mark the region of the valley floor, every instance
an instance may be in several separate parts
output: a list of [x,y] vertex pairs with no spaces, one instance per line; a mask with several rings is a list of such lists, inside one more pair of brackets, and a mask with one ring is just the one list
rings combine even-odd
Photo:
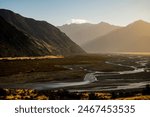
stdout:
[[0,95],[1,99],[150,99],[149,85],[150,83],[150,55],[137,55],[103,54],[100,55],[92,54],[90,55],[79,55],[67,57],[63,58],[64,57],[54,58],[47,58],[37,59],[39,58],[31,59],[4,59],[0,60],[0,89],[1,87]]

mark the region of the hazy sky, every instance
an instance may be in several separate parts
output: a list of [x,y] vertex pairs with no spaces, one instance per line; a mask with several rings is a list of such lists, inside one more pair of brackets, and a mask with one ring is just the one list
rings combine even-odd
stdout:
[[145,20],[150,22],[150,0],[0,0],[0,8],[3,8],[12,10],[22,15],[27,17],[31,17],[40,20],[45,20],[54,25],[59,26],[57,25],[62,25],[66,23],[76,22],[78,23],[82,23],[87,21],[93,23],[98,23],[102,21],[117,25],[126,25],[136,20],[141,19]]

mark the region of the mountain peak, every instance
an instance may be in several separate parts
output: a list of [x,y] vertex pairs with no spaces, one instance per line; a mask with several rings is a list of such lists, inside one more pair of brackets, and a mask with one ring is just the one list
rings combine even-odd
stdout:
[[92,24],[90,23],[71,23],[69,24],[66,25],[83,25]]
[[144,26],[148,24],[150,24],[150,23],[143,20],[138,20],[126,26]]
[[[14,13],[13,11],[6,9],[0,9],[0,13],[2,14],[2,13],[6,15],[11,14],[16,14],[18,13]],[[18,15],[19,15],[20,14],[18,14]]]
[[101,22],[97,24],[88,23],[80,24],[75,24],[65,25],[58,27],[61,31],[67,34],[73,41],[82,46],[83,45],[88,42],[96,38],[106,34],[119,28],[121,27],[111,25],[107,23],[103,22]]
[[109,24],[110,26],[110,24],[102,21],[98,24]]
[[6,9],[0,9],[1,13],[2,11],[5,12],[12,12],[13,14],[13,11]]
[[98,25],[103,26],[110,26],[112,25],[106,22],[101,21],[103,22],[98,23]]
[[140,20],[135,21],[135,23],[148,23],[145,21],[140,19]]
[[98,53],[102,52],[100,53],[108,52],[106,53],[117,52],[150,52],[150,46],[149,48],[150,38],[150,23],[146,22],[142,20],[140,20],[133,22],[134,23],[128,25],[128,26],[120,28],[115,31],[113,31],[95,39],[89,42],[85,45],[84,44],[84,49],[88,52]]
[[112,24],[105,22],[101,21],[103,22],[98,23],[99,26],[108,27],[118,27],[118,28],[122,26],[120,26],[112,25]]

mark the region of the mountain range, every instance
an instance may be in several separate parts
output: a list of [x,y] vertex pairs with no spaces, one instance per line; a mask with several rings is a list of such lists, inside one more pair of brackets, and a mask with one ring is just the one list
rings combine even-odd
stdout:
[[149,47],[150,39],[150,23],[147,22],[142,20],[138,20],[124,27],[115,26],[104,22],[102,22],[98,24],[91,24],[87,23],[83,24],[68,24],[58,27],[58,28],[66,33],[72,40],[80,45],[83,49],[89,53],[103,53],[122,52],[150,52],[150,45]]
[[86,52],[82,49],[75,43],[64,33],[59,30],[59,29],[45,21],[38,21],[31,18],[27,18],[22,16],[19,14],[15,13],[12,11],[4,9],[0,9],[0,57],[17,56],[36,56],[55,55],[61,55],[65,56],[75,54],[82,54]]
[[86,43],[83,48],[89,52],[96,53],[105,53],[110,52],[108,53],[115,52],[150,52],[150,45],[149,47],[150,39],[150,23],[140,20],[139,20],[130,24],[125,27],[118,29],[109,33],[109,34],[99,37],[95,39],[90,42]]
[[71,23],[73,24],[67,24],[60,26],[58,26],[59,29],[64,32],[76,43],[82,47],[83,44],[84,46],[84,44],[89,42],[96,38],[107,34],[112,31],[121,28],[118,26],[116,26],[103,22],[96,24],[87,23],[79,24]]
[[49,23],[45,21],[40,21],[30,18],[25,17],[12,11],[4,9],[0,9],[0,57],[6,57],[29,56],[36,56],[57,55],[61,55],[66,56],[76,54],[86,54],[85,50],[89,53],[101,53],[124,52],[150,52],[150,45],[149,47],[150,39],[150,23],[145,21],[141,20],[136,21],[126,26],[122,27],[113,25],[103,22],[96,24],[85,23],[83,24],[64,24],[66,25],[56,27]]

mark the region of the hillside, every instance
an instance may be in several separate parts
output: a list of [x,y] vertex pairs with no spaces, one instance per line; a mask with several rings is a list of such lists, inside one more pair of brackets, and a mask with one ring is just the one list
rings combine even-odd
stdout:
[[92,41],[84,45],[85,50],[89,51],[87,52],[97,53],[114,52],[150,52],[150,45],[149,47],[150,39],[150,23],[140,20],[135,22],[134,22],[130,24],[125,27],[109,33],[110,34],[105,35],[101,37],[99,37]]
[[[83,50],[68,37],[62,32],[57,28],[50,24],[45,21],[39,21],[29,18],[24,17],[9,10],[1,9],[0,10],[0,15],[5,21],[5,25],[4,23],[2,27],[12,27],[13,25],[13,29],[1,28],[1,32],[7,32],[11,34],[13,38],[9,37],[5,36],[3,36],[3,40],[6,42],[0,45],[1,46],[0,50],[4,52],[5,54],[1,53],[1,56],[35,56],[42,55],[40,56],[47,55],[62,55],[67,56],[65,55],[80,54],[85,53]],[[18,48],[23,51],[20,52],[22,53],[16,53],[15,49]],[[13,42],[12,44],[11,42],[11,46],[9,42],[10,38]],[[2,46],[6,46],[8,48],[7,50],[2,47]],[[23,34],[23,40],[22,38],[18,32],[20,32],[22,36]],[[32,44],[28,44],[29,41],[33,43]],[[5,35],[6,34],[1,33],[1,35]],[[12,47],[16,48],[13,50],[11,47]],[[25,53],[23,52],[27,51],[29,52]],[[17,38],[14,37],[16,36]]]
[[98,24],[82,23],[84,24],[66,24],[62,26],[57,27],[62,31],[65,32],[71,39],[79,45],[81,46],[90,41],[91,41],[96,38],[104,35],[109,33],[110,32],[119,28],[120,28],[120,27],[108,24],[109,23],[102,22]]
[[4,57],[9,56],[13,57],[16,56],[38,56],[42,55],[47,54],[49,53],[47,49],[43,46],[41,45],[40,47],[38,44],[38,40],[35,40],[34,38],[26,36],[25,34],[20,31],[19,31],[13,26],[8,23],[1,17],[0,18],[0,28],[1,26],[0,31],[0,57]]

